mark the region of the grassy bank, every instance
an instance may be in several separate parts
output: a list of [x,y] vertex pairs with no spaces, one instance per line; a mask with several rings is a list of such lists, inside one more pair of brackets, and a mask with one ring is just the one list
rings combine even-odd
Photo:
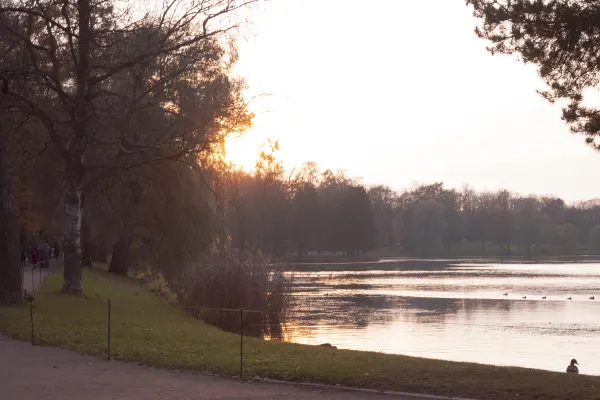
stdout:
[[[239,370],[239,336],[222,332],[176,309],[149,293],[135,280],[111,276],[104,271],[86,270],[84,274],[85,296],[60,295],[60,277],[55,275],[48,278],[43,291],[36,295],[35,326],[37,340],[40,344],[59,346],[94,355],[105,355],[107,338],[106,311],[108,297],[112,303],[112,352],[116,359],[129,360],[160,367],[236,375]],[[529,399],[562,400],[600,400],[600,377],[579,376],[516,368],[505,368],[464,363],[458,363],[365,352],[334,350],[328,348],[271,342],[250,338],[244,338],[244,365],[247,378],[256,376],[294,381],[307,381],[432,394],[461,396],[484,400]],[[0,309],[0,330],[13,337],[26,340],[30,333],[28,305]]]

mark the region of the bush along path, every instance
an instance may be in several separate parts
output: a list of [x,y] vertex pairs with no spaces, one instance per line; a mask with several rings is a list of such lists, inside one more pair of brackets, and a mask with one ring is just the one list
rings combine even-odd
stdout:
[[[43,288],[35,297],[35,334],[37,343],[71,349],[89,355],[107,357],[107,301],[111,298],[111,350],[114,359],[132,361],[155,367],[211,373],[233,376],[239,375],[239,336],[221,331],[198,320],[151,294],[137,281],[96,270],[84,270],[85,293],[78,296],[60,294],[60,277],[55,274],[48,277]],[[324,347],[282,343],[244,337],[244,374],[245,379],[257,377],[296,382],[313,382],[354,387],[490,400],[524,399],[567,400],[600,400],[600,377],[570,375],[529,369],[500,367],[442,361],[376,353],[339,350]],[[30,338],[29,305],[0,308],[0,330],[11,337],[26,340]],[[115,363],[105,364],[105,368],[111,369]]]

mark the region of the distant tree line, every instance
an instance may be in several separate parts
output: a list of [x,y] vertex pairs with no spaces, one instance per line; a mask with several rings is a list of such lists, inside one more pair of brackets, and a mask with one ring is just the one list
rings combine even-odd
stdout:
[[301,258],[313,251],[341,252],[349,256],[356,256],[374,250],[387,249],[380,254],[424,256],[449,254],[462,255],[484,254],[495,255],[523,255],[530,258],[539,255],[567,255],[600,251],[600,198],[568,205],[559,197],[547,196],[519,195],[506,190],[478,192],[466,186],[459,190],[444,187],[444,183],[422,184],[398,193],[385,185],[368,186],[340,171],[320,171],[315,163],[309,162],[299,169],[286,174],[273,157],[276,146],[272,146],[267,153],[263,153],[254,174],[232,169],[222,175],[221,190],[226,201],[222,202],[225,228],[233,246],[238,248],[255,247],[269,254],[281,256],[295,254]]

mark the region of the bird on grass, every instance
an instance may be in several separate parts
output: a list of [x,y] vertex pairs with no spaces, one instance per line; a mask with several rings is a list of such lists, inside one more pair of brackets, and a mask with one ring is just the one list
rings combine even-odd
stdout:
[[577,374],[579,373],[578,366],[577,368],[578,363],[576,359],[572,359],[570,365],[567,367],[566,372],[568,373],[572,373]]

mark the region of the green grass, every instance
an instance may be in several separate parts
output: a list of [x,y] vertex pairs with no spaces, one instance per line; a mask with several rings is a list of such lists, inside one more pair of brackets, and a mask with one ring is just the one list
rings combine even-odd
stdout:
[[[112,301],[112,352],[116,359],[128,360],[159,367],[234,375],[239,372],[239,336],[223,332],[189,316],[149,293],[137,282],[131,279],[112,276],[102,270],[84,270],[84,295],[77,296],[58,293],[62,278],[56,275],[50,276],[41,292],[37,294],[34,305],[36,339],[40,344],[58,346],[97,356],[105,356],[107,345],[107,299]],[[523,399],[557,400],[561,399],[600,400],[600,377],[579,376],[525,369],[496,367],[466,363],[459,363],[374,353],[327,349],[322,347],[270,342],[252,338],[244,338],[244,365],[246,377],[256,376],[293,381],[315,382],[443,395],[450,395],[490,400]],[[30,332],[28,304],[22,306],[0,308],[0,330],[15,338],[27,340]]]

